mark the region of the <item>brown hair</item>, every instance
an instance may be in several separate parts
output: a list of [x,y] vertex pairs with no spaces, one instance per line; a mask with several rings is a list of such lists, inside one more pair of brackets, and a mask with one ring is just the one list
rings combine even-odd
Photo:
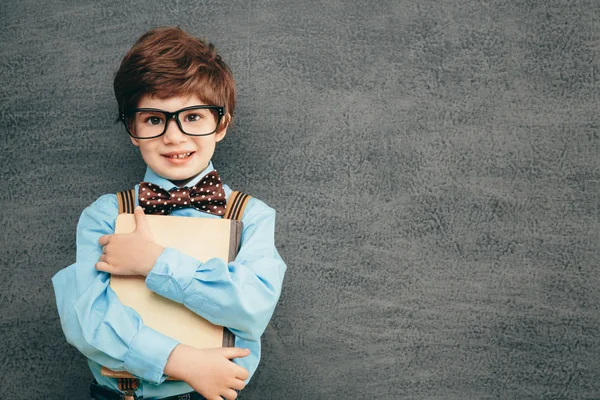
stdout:
[[230,122],[234,113],[236,96],[235,83],[230,69],[217,53],[214,45],[190,35],[178,27],[160,27],[151,30],[142,35],[124,57],[114,79],[114,89],[120,113],[127,113],[136,108],[143,95],[149,95],[165,98],[181,95],[197,95],[200,100],[210,105],[225,106],[226,117],[222,120],[225,128]]

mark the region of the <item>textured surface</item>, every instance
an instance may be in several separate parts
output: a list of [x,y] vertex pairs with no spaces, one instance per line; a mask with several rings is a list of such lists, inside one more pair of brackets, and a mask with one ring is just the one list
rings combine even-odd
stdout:
[[137,37],[151,26],[177,24],[215,43],[237,76],[239,99],[236,126],[218,149],[214,161],[226,182],[263,200],[278,210],[278,244],[289,269],[281,302],[264,337],[264,359],[244,399],[322,399],[345,398],[408,399],[600,399],[600,233],[600,101],[600,6],[596,0],[464,0],[300,1],[60,1],[4,0],[0,5],[0,115],[2,239],[0,305],[0,387],[2,399],[84,399],[90,377],[82,356],[65,342],[58,320],[49,277],[74,260],[75,225],[81,210],[101,194],[130,187],[142,178],[144,164],[114,121],[117,109],[110,86],[119,61]]

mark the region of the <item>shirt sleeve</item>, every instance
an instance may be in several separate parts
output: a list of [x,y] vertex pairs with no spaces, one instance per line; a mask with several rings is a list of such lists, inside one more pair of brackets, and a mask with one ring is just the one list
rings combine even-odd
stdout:
[[77,245],[76,262],[58,272],[52,279],[62,328],[68,342],[90,359],[113,370],[125,370],[138,377],[156,384],[163,382],[167,377],[163,373],[168,357],[178,342],[144,325],[138,313],[132,309],[121,304],[113,290],[109,286],[109,274],[96,270],[95,265],[102,251],[98,241],[101,235],[114,233],[115,220],[118,213],[116,195],[104,195],[82,212],[77,229]]
[[153,268],[147,276],[146,285],[154,292],[184,305],[191,310],[214,324],[227,327],[237,336],[247,340],[258,341],[266,328],[279,298],[286,266],[276,249],[274,240],[275,224],[275,210],[256,199],[252,198],[249,203],[244,214],[241,246],[235,261],[227,263],[222,258],[212,258],[204,263],[175,249],[167,248],[158,258]]

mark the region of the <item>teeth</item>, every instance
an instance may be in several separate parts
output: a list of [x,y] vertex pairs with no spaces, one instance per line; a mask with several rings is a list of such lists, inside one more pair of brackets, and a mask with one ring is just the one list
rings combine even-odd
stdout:
[[174,155],[169,158],[178,158],[180,159],[189,157],[192,154],[190,153],[182,153],[184,154]]

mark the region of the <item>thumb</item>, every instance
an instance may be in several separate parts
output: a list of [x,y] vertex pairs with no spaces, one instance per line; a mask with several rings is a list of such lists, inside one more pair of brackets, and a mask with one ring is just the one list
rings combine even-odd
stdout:
[[150,226],[143,210],[140,206],[137,206],[134,210],[134,215],[136,227],[135,226],[135,231],[137,232],[141,232],[146,233],[151,236]]
[[242,358],[247,356],[250,354],[250,350],[245,348],[229,347],[225,347],[227,348],[222,348],[222,353],[227,359]]

